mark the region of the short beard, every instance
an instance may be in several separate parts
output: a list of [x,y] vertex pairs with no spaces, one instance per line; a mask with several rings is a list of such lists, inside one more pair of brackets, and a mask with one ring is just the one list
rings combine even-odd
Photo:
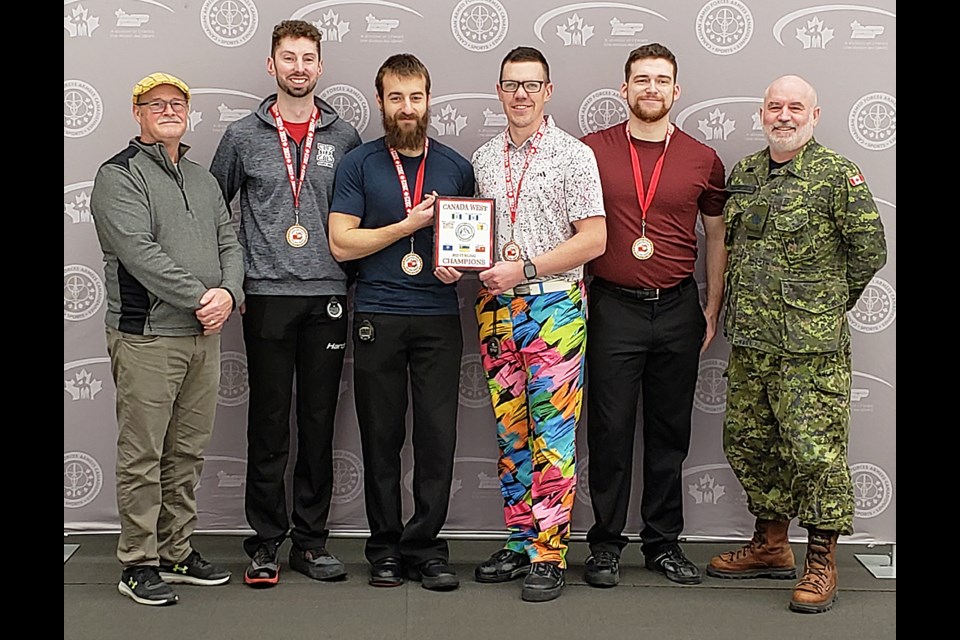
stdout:
[[667,116],[672,105],[668,107],[665,102],[661,103],[661,107],[656,113],[645,112],[640,108],[639,99],[629,106],[631,111],[640,121],[647,123],[653,123],[658,121]]
[[382,125],[385,132],[385,143],[389,148],[400,149],[422,149],[426,137],[426,133],[429,119],[429,109],[424,114],[422,118],[418,119],[416,126],[413,130],[405,130],[400,127],[395,118],[390,120],[382,110]]
[[315,88],[317,83],[315,82],[311,85],[295,86],[279,79],[277,81],[278,87],[281,91],[294,98],[300,98],[312,94]]
[[787,154],[798,152],[813,136],[813,132],[814,128],[810,122],[795,129],[791,135],[785,139],[781,137],[774,136],[772,129],[765,132],[768,144],[773,152],[781,154]]

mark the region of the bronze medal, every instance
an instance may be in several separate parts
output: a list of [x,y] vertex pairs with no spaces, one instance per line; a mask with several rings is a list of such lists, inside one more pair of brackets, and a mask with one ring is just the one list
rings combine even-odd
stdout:
[[414,252],[410,252],[403,257],[401,266],[404,273],[411,276],[419,274],[423,267],[423,260],[419,255]]
[[512,240],[505,244],[502,250],[502,257],[508,261],[516,261],[520,260],[521,252],[519,245]]
[[308,232],[306,228],[298,224],[294,224],[287,229],[286,236],[286,240],[289,245],[295,248],[300,248],[306,245],[308,241]]
[[654,255],[654,245],[652,241],[644,235],[634,241],[631,249],[634,257],[639,260],[646,260]]

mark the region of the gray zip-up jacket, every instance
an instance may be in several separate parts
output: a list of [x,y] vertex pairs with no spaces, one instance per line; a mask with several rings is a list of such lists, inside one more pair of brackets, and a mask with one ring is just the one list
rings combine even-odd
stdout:
[[[296,248],[289,245],[286,238],[287,229],[296,222],[293,192],[284,160],[276,125],[269,108],[278,100],[274,93],[262,101],[256,111],[230,125],[225,131],[211,164],[211,171],[219,182],[228,203],[239,193],[240,213],[239,239],[244,250],[245,290],[248,295],[313,296],[346,295],[346,274],[330,253],[327,235],[327,225],[336,167],[346,153],[362,142],[354,127],[339,117],[332,107],[320,98],[314,97],[319,113],[305,180],[300,192],[299,223],[309,232],[306,245]],[[306,138],[298,145],[288,136],[295,177],[299,178]]]
[[203,334],[203,328],[195,315],[200,299],[209,288],[223,288],[230,292],[237,307],[243,302],[243,275],[242,252],[229,212],[216,181],[205,167],[183,157],[190,147],[180,144],[178,164],[174,164],[161,143],[146,144],[135,138],[127,148],[100,166],[95,179],[90,208],[104,257],[107,300],[106,325],[124,332],[141,335],[178,336]]

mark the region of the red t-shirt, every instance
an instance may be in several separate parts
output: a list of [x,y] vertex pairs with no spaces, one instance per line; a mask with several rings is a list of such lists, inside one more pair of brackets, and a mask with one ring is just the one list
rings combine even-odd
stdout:
[[[607,230],[606,252],[588,264],[588,272],[617,285],[633,288],[666,288],[676,285],[694,272],[698,249],[696,227],[698,210],[707,216],[721,216],[726,198],[724,165],[714,150],[678,129],[672,135],[662,169],[658,186],[646,217],[646,235],[654,243],[654,254],[647,260],[637,260],[630,251],[634,241],[641,236],[641,214],[625,132],[625,124],[621,123],[581,138],[595,152],[602,184]],[[664,149],[664,142],[646,142],[631,138],[638,153],[643,179],[644,194],[648,191],[655,166]]]
[[308,130],[309,122],[293,123],[284,121],[284,126],[289,134],[293,139],[299,145],[305,137]]

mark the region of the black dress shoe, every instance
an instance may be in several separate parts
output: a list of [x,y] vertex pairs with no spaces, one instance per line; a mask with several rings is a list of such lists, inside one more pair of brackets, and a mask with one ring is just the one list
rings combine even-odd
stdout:
[[507,549],[501,549],[477,567],[475,571],[475,578],[477,582],[486,583],[499,583],[506,582],[527,574],[531,564],[528,555]]
[[403,585],[403,573],[401,559],[394,557],[388,557],[376,561],[371,565],[370,573],[369,584],[378,587],[393,587]]
[[617,586],[620,580],[619,565],[619,556],[613,552],[609,551],[600,551],[587,558],[585,565],[585,572],[584,576],[586,583],[592,586],[605,588]]
[[681,584],[699,584],[702,580],[700,569],[686,557],[678,545],[671,545],[652,557],[647,557],[645,561],[646,568],[663,574],[671,581]]
[[549,562],[532,563],[529,573],[523,582],[523,587],[521,595],[522,600],[530,602],[543,602],[553,600],[560,596],[565,584],[564,575],[564,569],[560,568],[558,564]]
[[416,566],[409,566],[407,572],[407,577],[412,580],[421,582],[423,588],[430,590],[441,591],[453,590],[459,587],[459,579],[455,572],[451,569],[445,560],[438,558],[428,560]]

